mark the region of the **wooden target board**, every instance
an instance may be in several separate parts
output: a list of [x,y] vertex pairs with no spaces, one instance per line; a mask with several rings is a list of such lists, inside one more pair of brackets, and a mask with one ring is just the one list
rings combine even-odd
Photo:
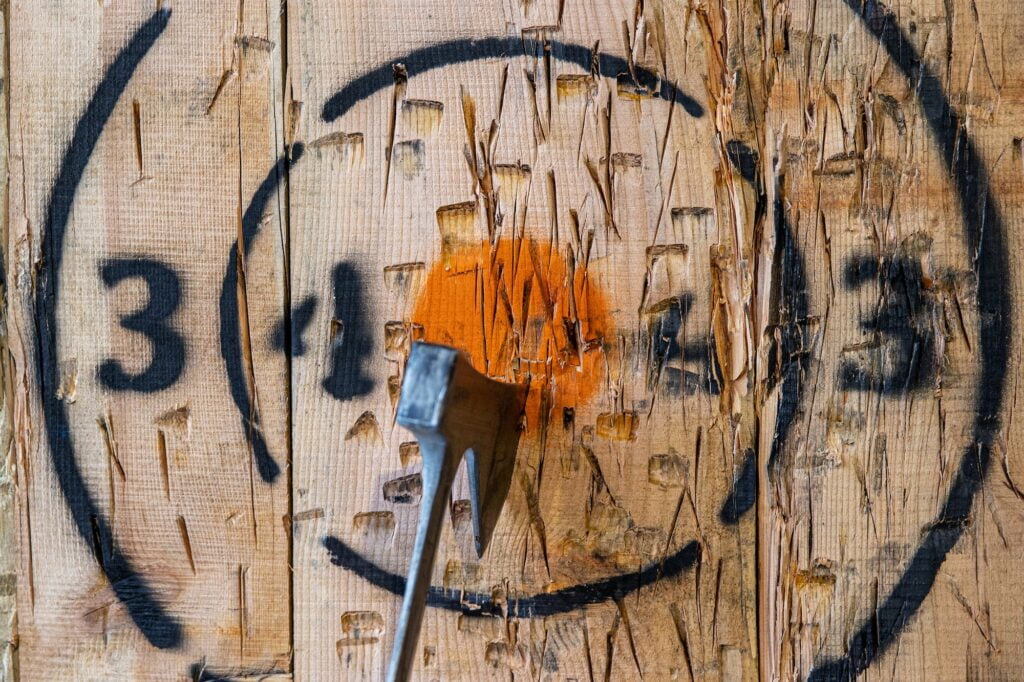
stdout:
[[5,429],[9,455],[0,476],[8,628],[3,670],[12,679],[383,679],[393,640],[422,494],[419,447],[394,417],[411,344],[420,340],[457,347],[486,376],[530,385],[512,485],[488,551],[475,554],[467,480],[455,480],[413,671],[415,679],[680,680],[1013,679],[1024,634],[1020,563],[1024,513],[1024,459],[1015,450],[1017,243],[1024,101],[1011,61],[1024,40],[1024,22],[1009,3],[806,1],[436,3],[432,2],[33,2],[10,0],[4,13],[7,175]]

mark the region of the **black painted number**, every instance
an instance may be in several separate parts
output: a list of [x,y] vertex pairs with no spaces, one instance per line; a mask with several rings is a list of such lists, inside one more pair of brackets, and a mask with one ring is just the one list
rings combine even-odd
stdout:
[[844,390],[873,391],[888,395],[899,395],[933,385],[941,361],[936,345],[937,309],[935,303],[925,292],[923,271],[919,260],[901,254],[880,259],[866,255],[853,258],[847,265],[845,276],[847,289],[853,290],[873,281],[878,282],[881,292],[875,313],[860,321],[861,329],[873,335],[868,342],[856,346],[840,366],[840,384]]
[[182,374],[185,363],[185,343],[181,335],[168,325],[168,321],[180,304],[181,288],[179,276],[168,266],[152,259],[115,259],[104,262],[100,268],[100,276],[108,290],[128,279],[142,279],[147,288],[147,301],[142,308],[120,319],[122,328],[142,334],[150,340],[152,354],[150,364],[139,374],[128,374],[117,360],[107,359],[100,365],[98,373],[100,382],[106,387],[113,390],[149,393],[164,389],[175,383]]

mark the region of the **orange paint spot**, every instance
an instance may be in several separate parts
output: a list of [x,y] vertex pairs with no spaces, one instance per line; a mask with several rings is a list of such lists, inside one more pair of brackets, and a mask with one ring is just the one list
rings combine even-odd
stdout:
[[540,416],[585,403],[597,394],[603,374],[602,339],[612,328],[603,291],[582,269],[569,267],[564,259],[550,244],[527,239],[502,239],[493,248],[488,242],[460,245],[448,251],[431,269],[412,316],[412,323],[422,325],[425,341],[453,346],[465,352],[475,368],[489,376],[506,381],[529,382],[530,388],[526,410],[528,430],[537,427]]

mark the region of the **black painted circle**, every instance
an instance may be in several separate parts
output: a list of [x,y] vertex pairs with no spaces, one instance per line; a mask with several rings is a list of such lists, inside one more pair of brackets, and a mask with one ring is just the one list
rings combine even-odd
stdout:
[[[907,78],[919,85],[912,88],[949,170],[963,215],[967,247],[977,251],[979,328],[982,357],[975,407],[974,446],[965,452],[942,511],[887,599],[852,639],[848,656],[821,664],[811,673],[811,680],[846,679],[864,670],[889,646],[929,592],[942,561],[961,536],[975,496],[989,467],[992,440],[999,425],[1009,347],[1007,339],[1012,319],[1009,299],[1001,293],[1010,276],[1003,222],[988,186],[987,173],[960,116],[953,110],[937,77],[922,61],[886,6],[874,1],[844,0]],[[49,269],[39,282],[34,308],[39,337],[36,352],[44,417],[52,461],[62,493],[82,540],[89,545],[95,524],[101,534],[110,535],[110,526],[87,490],[76,461],[66,409],[56,396],[59,383],[57,305],[64,238],[78,185],[105,124],[134,71],[167,26],[171,10],[160,10],[139,28],[108,69],[78,123],[63,158],[47,207],[47,227],[41,248]],[[101,565],[116,594],[139,629],[153,645],[163,648],[181,645],[182,627],[165,609],[111,537],[109,558]],[[390,79],[390,62],[345,85],[325,106],[324,119],[335,120],[354,103],[391,83],[380,81],[380,72]],[[426,48],[396,59],[414,67],[417,56],[425,60],[425,69],[440,67],[438,55],[454,55],[462,62],[496,55],[473,56],[474,46],[485,52],[508,48],[508,41],[442,43],[444,49]],[[344,565],[384,588],[395,592],[394,575],[352,553]],[[562,603],[584,605],[610,588],[613,594],[621,587],[594,584],[569,588]],[[679,90],[663,87],[659,96],[672,98],[691,114],[700,115],[700,107]],[[589,48],[563,44],[567,60],[576,63]],[[689,544],[678,555],[681,560],[694,549]],[[338,559],[337,545],[332,550],[329,537],[324,544]],[[634,581],[644,572],[622,577]],[[538,605],[537,613],[556,607]]]

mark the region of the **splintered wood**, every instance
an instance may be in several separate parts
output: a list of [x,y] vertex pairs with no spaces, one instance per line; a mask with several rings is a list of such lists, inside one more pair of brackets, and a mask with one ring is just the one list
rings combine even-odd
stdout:
[[1012,62],[1024,45],[1024,19],[1008,0],[867,2],[861,0],[505,2],[154,2],[5,2],[4,134],[6,191],[3,440],[8,453],[0,470],[0,679],[383,679],[392,644],[423,491],[419,446],[394,420],[408,354],[418,339],[458,347],[480,373],[529,386],[512,488],[486,554],[476,557],[467,481],[457,478],[439,548],[413,676],[417,679],[678,680],[1014,679],[1024,639],[1024,460],[1014,408],[1021,369],[1013,333],[1024,184],[1024,89]]
[[[357,295],[363,309],[344,332],[397,351],[396,334],[456,346],[490,377],[530,383],[517,472],[499,527],[483,560],[475,557],[465,483],[458,484],[435,571],[434,607],[426,617],[417,672],[425,678],[551,677],[555,679],[756,676],[755,521],[752,512],[721,520],[733,483],[754,451],[754,414],[735,382],[746,384],[752,342],[731,351],[726,411],[711,338],[715,315],[706,285],[718,271],[732,296],[722,332],[752,339],[742,314],[744,227],[733,227],[728,194],[714,177],[734,173],[713,144],[717,131],[704,103],[705,57],[682,41],[658,39],[631,7],[603,7],[600,18],[570,5],[514,9],[480,6],[452,33],[451,8],[439,7],[406,28],[419,50],[369,57],[395,28],[380,9],[354,24],[339,5],[309,6],[301,21],[289,22],[291,97],[303,102],[299,136],[318,140],[340,129],[361,133],[366,156],[360,165],[343,163],[336,149],[315,148],[291,170],[292,304],[319,293],[339,261],[353,273],[334,299]],[[371,353],[341,368],[349,391],[340,397],[323,393],[323,375],[334,367],[327,318],[311,324],[304,339],[311,352],[293,363],[293,481],[296,509],[324,508],[324,518],[295,529],[296,676],[302,680],[378,676],[387,660],[401,595],[385,576],[405,574],[418,515],[415,496],[399,494],[420,463],[399,457],[409,434],[394,426],[394,403],[383,377],[400,379],[406,353]],[[331,625],[366,612],[393,626],[356,638]],[[367,414],[375,415],[381,436],[344,437]],[[677,34],[685,17],[668,18],[658,8],[651,17]],[[415,278],[395,278],[405,263],[425,263]],[[736,257],[718,264],[710,243]],[[369,83],[350,95],[347,82]]]

